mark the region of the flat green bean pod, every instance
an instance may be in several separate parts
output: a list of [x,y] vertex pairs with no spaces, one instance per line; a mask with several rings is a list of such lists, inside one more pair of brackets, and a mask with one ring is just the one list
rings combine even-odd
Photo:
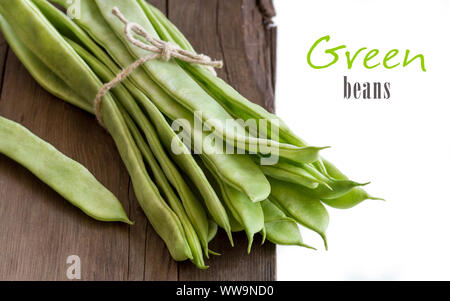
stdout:
[[[89,50],[93,55],[110,69],[110,71],[116,74],[120,72],[120,69],[104,50],[81,28],[71,19],[69,17],[46,0],[30,0],[36,5],[49,21],[58,31],[62,35]],[[65,6],[70,4],[67,1],[63,0],[62,3],[58,3],[60,6],[63,2]],[[60,1],[51,1],[55,3]]]
[[264,220],[265,224],[276,222],[297,222],[292,218],[288,217],[278,206],[273,203],[268,199],[267,199],[261,202],[261,204],[264,215]]
[[[329,199],[322,199],[322,201],[329,206],[339,209],[349,209],[354,207],[366,200],[379,200],[384,201],[384,199],[370,196],[366,191],[359,187],[355,187],[347,193],[337,198]],[[348,178],[331,163],[323,158],[323,164],[326,169],[328,174],[332,177],[339,180],[347,180]]]
[[264,212],[265,226],[265,230],[267,239],[273,243],[283,245],[295,245],[304,247],[314,249],[314,248],[304,244],[301,234],[296,221],[286,216],[282,210],[281,210],[274,204],[270,200],[266,200],[260,203]]
[[[228,208],[226,208],[229,218],[231,229],[232,232],[237,233],[235,232],[240,232],[245,230],[244,226],[239,223],[233,215]],[[217,190],[220,191],[220,188],[217,184]],[[210,181],[214,181],[216,180],[212,180]],[[224,203],[226,202],[224,201],[223,201]]]
[[9,45],[16,55],[32,76],[45,90],[59,98],[76,106],[89,112],[93,112],[93,108],[92,105],[87,104],[85,100],[76,93],[73,92],[70,87],[55,74],[46,65],[18,39],[18,37],[6,21],[3,16],[0,15],[0,28]]
[[341,197],[327,200],[323,199],[322,202],[331,207],[338,209],[350,209],[358,205],[366,200],[377,200],[384,201],[384,199],[373,197],[368,194],[364,189],[358,187],[353,189],[349,192]]
[[281,209],[285,212],[286,215],[296,220],[299,224],[316,232],[323,238],[326,249],[327,247],[327,241],[325,233],[329,223],[329,216],[326,209],[319,199],[313,198],[306,195],[299,190],[297,185],[269,178],[272,188],[272,192],[269,199]]
[[353,181],[346,179],[348,178],[337,179],[332,177],[326,176],[317,171],[315,167],[311,166],[308,164],[302,164],[301,167],[303,169],[311,175],[316,178],[319,184],[315,189],[311,189],[302,185],[298,185],[298,189],[305,194],[315,198],[323,200],[339,198],[350,192],[354,188],[368,185],[370,183],[360,183]]
[[230,223],[232,232],[240,232],[245,230],[244,226],[243,226],[235,219],[231,213],[229,214],[230,218]]
[[[213,170],[209,169],[208,175],[214,178],[209,180],[219,187],[222,195],[222,198],[235,221],[237,222],[235,230],[239,231],[239,225],[242,225],[247,235],[249,241],[248,250],[248,254],[250,252],[253,241],[254,235],[262,230],[264,226],[264,216],[260,202],[252,202],[245,194],[222,182],[218,176],[214,174]],[[208,164],[205,163],[204,167],[208,168]]]
[[209,219],[209,223],[208,230],[209,228],[208,237],[208,243],[212,241],[216,236],[218,232],[218,226],[214,221],[210,220]]
[[341,197],[349,192],[353,189],[357,187],[368,185],[368,183],[358,183],[353,181],[347,180],[327,180],[327,186],[321,184],[315,189],[311,189],[298,185],[298,189],[305,194],[315,198],[324,200],[329,199],[333,199]]
[[114,195],[101,184],[84,166],[62,154],[58,150],[48,143],[39,138],[22,126],[12,121],[6,119],[0,116],[0,152],[10,158],[17,162],[29,170],[41,180],[52,188],[72,204],[80,209],[92,218],[102,221],[118,221],[130,224],[134,224],[128,218],[121,204]]
[[250,253],[254,235],[255,234],[261,231],[264,226],[264,217],[260,203],[254,203],[250,201],[246,195],[231,187],[219,182],[225,202],[226,203],[235,219],[243,226],[249,240],[248,253]]
[[279,162],[275,165],[266,165],[259,166],[264,173],[266,175],[276,179],[296,184],[304,186],[310,189],[315,189],[321,184],[326,184],[325,182],[314,177],[302,168],[282,162]]
[[[84,84],[84,89],[80,89],[78,92],[83,99],[91,99],[91,112],[93,105],[92,103],[97,93],[99,82],[92,73],[87,72],[86,66],[81,59],[62,38],[41,13],[37,7],[28,0],[22,1],[2,1],[0,4],[0,12],[3,16],[8,24],[14,29],[14,33],[21,42],[44,64],[65,83],[71,87],[76,86],[81,88]],[[61,62],[67,60],[67,65],[60,65],[56,62]]]

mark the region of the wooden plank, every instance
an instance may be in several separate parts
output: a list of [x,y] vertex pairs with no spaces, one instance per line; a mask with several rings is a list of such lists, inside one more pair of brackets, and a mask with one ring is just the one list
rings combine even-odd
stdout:
[[156,7],[165,14],[167,15],[168,7],[168,0],[148,0],[146,1],[152,4],[152,5]]
[[[105,223],[94,221],[43,184],[29,172],[4,156],[0,157],[0,280],[67,280],[66,271],[69,266],[66,262],[68,255],[78,255],[81,260],[82,280],[124,280],[128,278],[129,226],[117,223]],[[6,70],[0,104],[0,114],[22,124],[69,156],[83,164],[122,201],[127,211],[129,210],[128,195],[128,176],[111,138],[97,123],[94,117],[50,95],[37,85],[11,50],[7,59]]]
[[[270,7],[271,1],[261,2],[254,0],[236,0],[232,1],[218,0],[169,0],[168,11],[169,18],[179,27],[192,43],[198,52],[204,53],[215,59],[224,59],[225,67],[218,71],[219,75],[245,96],[272,111],[274,110],[273,74],[274,62],[272,33],[276,30],[273,28],[267,29],[266,23],[270,18]],[[247,237],[241,233],[235,235],[236,248],[231,248],[225,234],[221,232],[212,244],[210,248],[224,255],[211,259],[208,263],[211,267],[205,271],[200,271],[188,263],[179,263],[179,280],[275,280],[275,246],[269,243],[261,247],[256,237],[251,255],[247,255]]]
[[0,93],[3,83],[3,77],[5,72],[4,68],[5,66],[8,48],[9,48],[6,41],[3,36],[1,32],[0,33]]

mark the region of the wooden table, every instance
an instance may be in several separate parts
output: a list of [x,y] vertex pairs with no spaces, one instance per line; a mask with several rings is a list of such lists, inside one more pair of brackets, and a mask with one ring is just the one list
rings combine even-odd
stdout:
[[[189,262],[178,263],[172,260],[163,243],[148,223],[135,198],[129,177],[111,138],[97,123],[94,117],[57,99],[45,91],[34,81],[9,48],[0,36],[0,78],[1,86],[0,115],[19,122],[66,154],[84,165],[121,200],[130,217],[136,224],[130,227],[122,224],[103,223],[93,220],[71,205],[19,165],[0,154],[0,280],[67,280],[67,256],[74,255],[80,256],[82,280],[275,280],[275,246],[269,243],[261,247],[256,239],[250,256],[246,254],[247,241],[245,235],[236,235],[236,248],[230,248],[224,233],[220,233],[210,248],[224,254],[209,261],[210,269],[203,271],[198,270]],[[274,12],[271,0],[154,0],[150,2],[164,11],[169,17],[187,36],[198,51],[225,61],[225,69],[218,71],[220,75],[247,97],[273,111],[274,105],[275,41],[276,29],[268,24]]]

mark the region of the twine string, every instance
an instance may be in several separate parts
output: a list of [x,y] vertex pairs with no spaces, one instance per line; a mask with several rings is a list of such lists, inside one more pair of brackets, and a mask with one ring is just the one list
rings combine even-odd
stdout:
[[[127,40],[134,45],[151,53],[140,58],[124,69],[112,80],[104,85],[102,87],[97,94],[94,103],[94,108],[95,114],[99,123],[104,127],[103,119],[101,113],[101,104],[105,94],[125,79],[136,69],[145,63],[152,60],[159,59],[167,62],[174,58],[189,63],[203,65],[215,73],[214,68],[223,68],[223,61],[213,61],[210,57],[203,54],[198,54],[181,49],[178,45],[163,41],[152,36],[140,25],[133,22],[129,22],[116,6],[112,11],[112,12],[125,26],[124,30]],[[140,40],[133,37],[133,32],[137,35],[145,39],[149,44],[145,43]]]

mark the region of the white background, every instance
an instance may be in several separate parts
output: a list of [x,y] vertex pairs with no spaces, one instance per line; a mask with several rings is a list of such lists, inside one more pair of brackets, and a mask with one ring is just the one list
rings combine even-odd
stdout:
[[[320,248],[317,252],[295,247],[277,247],[278,280],[450,280],[450,104],[449,100],[450,74],[450,1],[440,0],[431,1],[329,0],[315,1],[275,0],[278,15],[275,21],[278,26],[279,40],[277,94],[277,114],[283,118],[300,137],[317,146],[333,146],[322,154],[356,181],[373,181],[367,190],[373,195],[386,198],[387,202],[369,201],[347,211],[330,209],[329,252],[324,251],[319,235],[302,229],[304,241]],[[321,50],[345,44],[352,54],[361,47],[376,48],[383,54],[394,48],[401,50],[398,58],[402,61],[406,49],[410,49],[412,55],[424,54],[427,72],[422,72],[418,60],[408,66],[387,70],[382,67],[368,70],[361,66],[365,51],[356,60],[351,71],[346,66],[345,50],[341,50],[339,63],[326,69],[316,70],[308,66],[306,58],[309,49],[316,40],[326,35],[332,36],[330,42],[322,44],[314,58],[318,64],[329,57],[319,55]],[[391,82],[391,100],[343,100],[343,78],[345,74],[351,82]]]

